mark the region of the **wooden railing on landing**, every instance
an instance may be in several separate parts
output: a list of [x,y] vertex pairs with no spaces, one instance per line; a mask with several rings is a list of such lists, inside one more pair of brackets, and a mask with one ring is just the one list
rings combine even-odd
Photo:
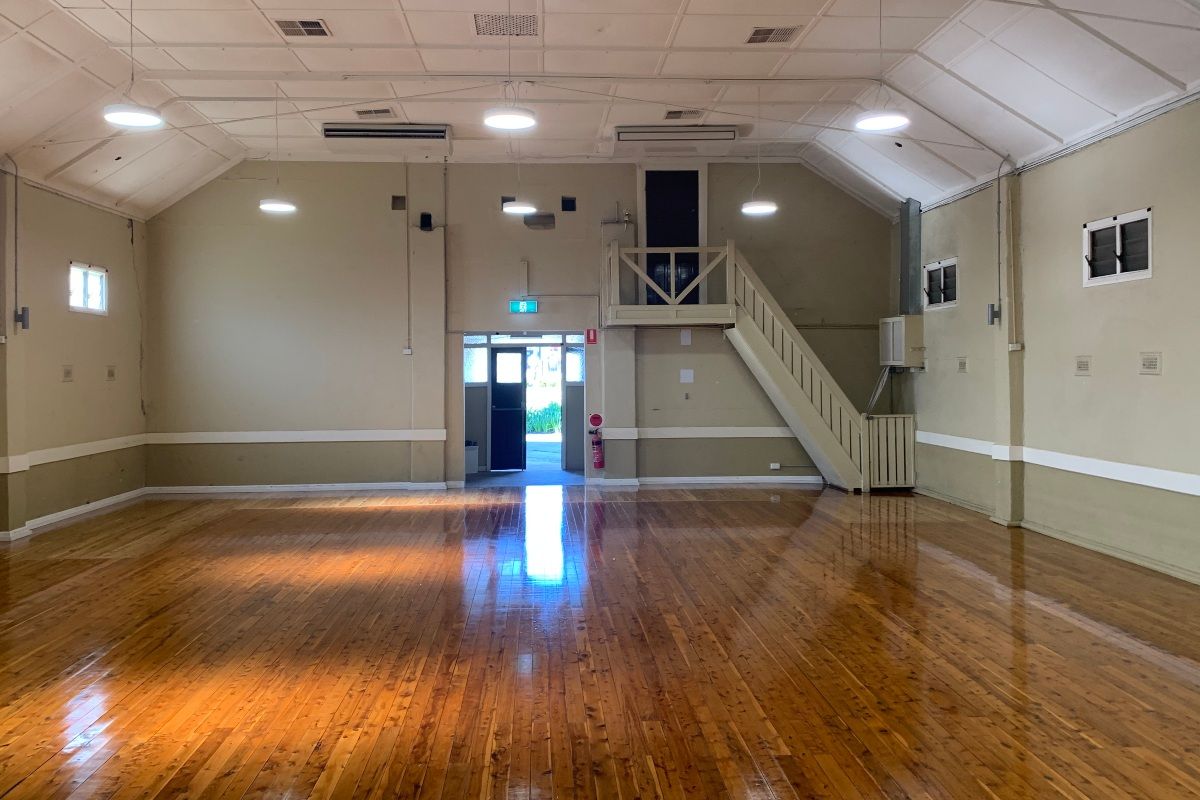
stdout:
[[[623,248],[614,240],[610,244],[607,256],[606,286],[604,292],[607,299],[606,325],[614,326],[637,325],[731,325],[734,321],[734,307],[731,300],[734,250],[732,240],[720,247],[657,247]],[[667,285],[661,285],[648,274],[645,262],[648,255],[664,255],[668,256]],[[697,274],[685,282],[678,280],[677,260],[680,255],[695,255],[699,262]],[[645,302],[648,292],[663,302],[654,304]]]
[[736,305],[742,308],[771,344],[773,350],[817,411],[842,448],[861,472],[863,464],[862,417],[810,347],[746,261],[737,255],[733,274],[733,295]]

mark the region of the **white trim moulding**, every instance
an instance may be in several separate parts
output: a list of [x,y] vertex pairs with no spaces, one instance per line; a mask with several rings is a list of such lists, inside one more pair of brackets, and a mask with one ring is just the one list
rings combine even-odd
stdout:
[[1200,497],[1200,475],[1196,474],[1112,461],[1022,446],[998,445],[980,440],[917,430],[916,442],[989,456],[995,460],[1018,461],[1084,475]]

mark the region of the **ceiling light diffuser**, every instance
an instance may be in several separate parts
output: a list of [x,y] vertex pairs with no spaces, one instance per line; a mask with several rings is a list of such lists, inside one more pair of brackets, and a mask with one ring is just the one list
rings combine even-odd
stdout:
[[266,213],[279,215],[292,214],[297,210],[297,206],[293,203],[285,200],[277,199],[265,199],[260,201],[259,206],[260,210]]
[[520,200],[512,200],[503,203],[502,208],[503,212],[507,214],[518,215],[524,215],[536,213],[537,209],[534,205],[526,201]]
[[152,108],[130,104],[113,104],[105,107],[103,113],[104,119],[115,126],[130,128],[149,128],[160,127],[163,123],[163,119],[159,113]]
[[900,130],[908,126],[910,122],[909,117],[900,111],[892,110],[871,110],[858,115],[855,120],[855,128],[860,131],[867,132],[890,132]]
[[742,204],[742,213],[751,216],[768,216],[774,214],[778,209],[777,204],[770,200],[750,200]]
[[501,130],[526,130],[536,126],[536,118],[531,110],[515,106],[511,107],[499,107],[488,110],[485,115],[484,120],[485,125],[491,128]]

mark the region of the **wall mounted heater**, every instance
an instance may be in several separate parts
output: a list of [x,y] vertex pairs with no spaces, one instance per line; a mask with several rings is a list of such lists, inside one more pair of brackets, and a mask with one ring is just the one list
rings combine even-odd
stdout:
[[658,126],[620,126],[615,129],[615,139],[614,154],[631,156],[727,155],[738,138],[737,126],[719,125],[662,125]]
[[441,124],[388,123],[382,122],[330,122],[322,124],[322,133],[330,150],[346,153],[358,153],[374,155],[401,155],[411,157],[441,157],[451,155],[451,133],[449,125]]

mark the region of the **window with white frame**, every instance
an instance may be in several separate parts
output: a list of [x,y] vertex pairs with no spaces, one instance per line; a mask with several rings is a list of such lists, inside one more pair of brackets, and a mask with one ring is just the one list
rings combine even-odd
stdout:
[[95,314],[106,314],[108,297],[108,273],[106,269],[79,263],[71,263],[69,274],[69,306],[71,310]]
[[1102,284],[1151,277],[1151,208],[1146,208],[1087,223],[1083,227],[1083,281],[1085,286]]
[[926,308],[936,308],[951,307],[957,304],[957,259],[945,259],[924,266],[924,295]]

